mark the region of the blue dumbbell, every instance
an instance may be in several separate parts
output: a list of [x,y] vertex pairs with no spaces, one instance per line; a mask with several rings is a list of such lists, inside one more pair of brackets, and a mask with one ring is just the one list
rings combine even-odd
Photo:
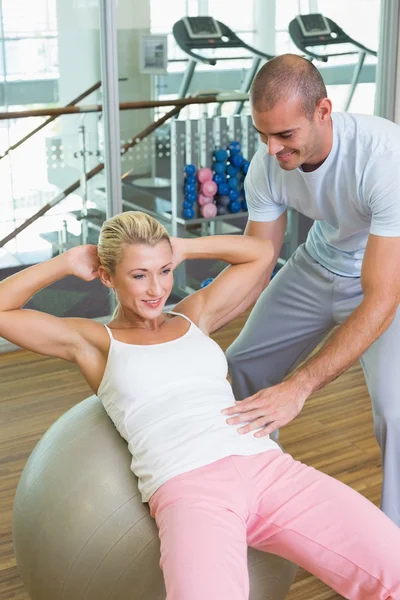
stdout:
[[226,150],[222,148],[218,148],[220,149],[215,150],[214,155],[215,160],[219,162],[222,162],[226,160],[228,156],[228,154]]
[[227,148],[230,156],[233,156],[241,151],[241,144],[237,141],[232,141],[228,144]]
[[218,184],[218,194],[222,196],[226,196],[229,192],[230,189],[228,184],[225,182]]
[[246,175],[248,171],[248,169],[250,165],[250,161],[246,160],[245,161],[241,167],[243,174]]
[[236,177],[230,177],[228,180],[228,184],[231,190],[232,189],[238,189],[239,187],[239,179]]
[[229,192],[228,196],[230,201],[232,202],[238,200],[240,196],[240,193],[238,189],[231,189]]
[[221,162],[217,161],[219,162],[215,162],[213,166],[213,169],[215,173],[220,174],[225,173],[225,172],[227,168],[227,164],[225,162]]
[[183,215],[185,219],[192,219],[195,215],[193,208],[187,208],[183,210]]
[[242,200],[241,204],[242,208],[243,211],[247,212],[248,210],[248,206],[246,200]]
[[196,185],[197,185],[197,181],[195,176],[193,175],[189,175],[185,177],[185,185],[189,184]]
[[186,175],[192,176],[195,175],[196,171],[196,169],[195,165],[191,164],[187,164],[184,168],[184,173],[185,171]]
[[235,154],[231,159],[232,164],[236,167],[239,168],[244,164],[245,160],[241,153],[237,153],[239,154]]
[[203,288],[210,284],[214,279],[215,278],[207,278],[203,280],[200,285],[200,288]]
[[240,211],[241,209],[241,204],[238,200],[231,202],[230,203],[228,206],[228,210],[232,213],[236,213]]
[[193,192],[191,192],[186,194],[185,195],[185,200],[189,202],[193,203],[197,201],[198,197],[197,193]]
[[184,188],[185,194],[197,193],[197,188],[196,184],[185,184]]
[[219,185],[225,182],[226,180],[225,174],[221,173],[217,173],[213,175],[213,181],[218,185]]
[[227,174],[231,177],[236,177],[239,173],[239,168],[235,167],[233,164],[229,164],[227,168]]

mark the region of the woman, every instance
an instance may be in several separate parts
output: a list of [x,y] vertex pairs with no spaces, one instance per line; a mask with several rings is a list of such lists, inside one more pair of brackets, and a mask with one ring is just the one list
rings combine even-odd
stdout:
[[[0,335],[22,347],[76,363],[94,392],[98,395],[122,436],[127,440],[144,502],[149,501],[152,516],[156,519],[161,538],[161,559],[168,600],[244,600],[248,599],[247,545],[283,556],[306,568],[345,597],[357,600],[400,599],[400,530],[372,504],[347,486],[294,460],[259,430],[254,434],[240,434],[227,423],[222,411],[234,403],[224,353],[208,335],[236,308],[267,271],[273,255],[271,242],[244,236],[216,236],[189,240],[169,239],[167,232],[156,220],[142,213],[130,212],[112,218],[103,225],[98,246],[77,247],[45,263],[28,268],[0,283]],[[115,292],[119,305],[108,327],[87,319],[63,319],[21,308],[38,290],[69,274],[89,281],[99,277],[104,285]],[[181,301],[171,313],[162,312],[173,285],[173,269],[182,259],[215,258],[232,264],[208,286]]]

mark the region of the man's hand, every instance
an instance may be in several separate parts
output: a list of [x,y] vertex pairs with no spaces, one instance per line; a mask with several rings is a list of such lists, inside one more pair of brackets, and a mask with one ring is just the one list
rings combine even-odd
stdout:
[[299,389],[289,380],[266,389],[261,390],[254,395],[235,403],[235,405],[223,410],[221,414],[232,415],[236,415],[226,420],[229,425],[236,425],[242,423],[247,424],[237,430],[242,434],[257,430],[253,437],[262,437],[268,435],[277,429],[287,424],[299,414],[309,394],[302,389]]

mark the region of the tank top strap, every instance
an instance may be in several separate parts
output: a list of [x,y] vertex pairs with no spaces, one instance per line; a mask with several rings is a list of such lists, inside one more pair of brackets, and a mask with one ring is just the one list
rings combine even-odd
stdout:
[[110,328],[105,324],[104,323],[104,327],[105,327],[107,331],[111,341],[114,339]]
[[167,315],[168,314],[170,314],[182,317],[183,318],[186,320],[191,324],[195,325],[191,319],[184,314],[179,312],[172,311],[168,311]]

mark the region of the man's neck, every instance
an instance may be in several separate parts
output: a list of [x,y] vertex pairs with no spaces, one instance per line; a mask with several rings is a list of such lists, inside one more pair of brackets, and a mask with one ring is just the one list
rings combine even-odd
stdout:
[[328,157],[332,149],[333,141],[333,126],[332,119],[330,119],[330,125],[328,134],[322,144],[321,147],[313,158],[311,162],[304,163],[300,166],[304,172],[310,172],[314,171],[320,167],[325,161]]

